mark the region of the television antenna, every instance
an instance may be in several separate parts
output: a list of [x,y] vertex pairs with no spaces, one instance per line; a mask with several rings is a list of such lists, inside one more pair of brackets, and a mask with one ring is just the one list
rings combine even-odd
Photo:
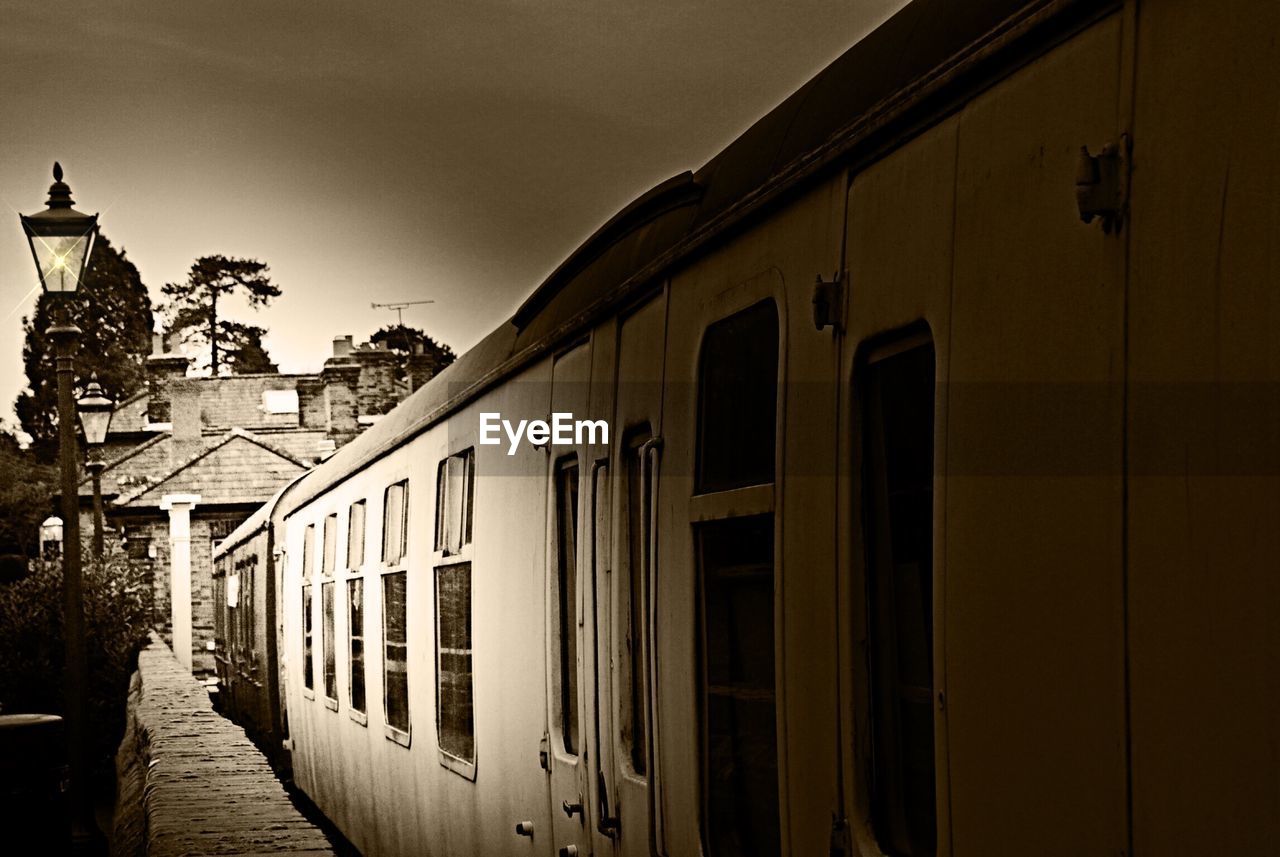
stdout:
[[415,301],[384,303],[380,303],[374,302],[370,304],[373,309],[388,309],[397,312],[399,326],[403,327],[403,311],[408,307],[416,305],[436,303],[433,299]]

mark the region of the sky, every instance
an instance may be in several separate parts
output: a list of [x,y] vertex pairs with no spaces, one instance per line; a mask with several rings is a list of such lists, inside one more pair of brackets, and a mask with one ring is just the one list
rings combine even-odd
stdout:
[[232,309],[232,318],[268,328],[265,344],[283,372],[316,372],[340,334],[362,341],[396,315],[371,302],[435,300],[406,310],[403,319],[462,353],[507,318],[531,290],[604,221],[642,192],[672,175],[701,165],[899,7],[904,0],[388,0],[362,4],[324,0],[104,0],[51,3],[0,0],[0,259],[0,422],[14,423],[11,404],[26,382],[21,363],[22,317],[32,312],[39,281],[16,214],[43,209],[54,160],[60,160],[80,211],[99,212],[102,232],[135,263],[157,304],[162,284],[181,280],[196,257],[217,254],[264,260],[284,294],[265,310]]

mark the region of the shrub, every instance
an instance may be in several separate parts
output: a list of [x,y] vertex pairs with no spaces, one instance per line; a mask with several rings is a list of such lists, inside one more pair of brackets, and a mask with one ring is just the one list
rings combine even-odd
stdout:
[[[94,561],[87,542],[83,551],[83,593],[87,655],[89,732],[87,738],[93,768],[108,768],[122,734],[128,685],[141,647],[146,643],[150,624],[149,591],[141,569],[130,561],[119,545],[109,545],[103,561]],[[62,564],[58,561],[31,561],[25,578],[0,584],[0,700],[4,713],[34,712],[64,714],[65,705],[62,675],[64,662]]]

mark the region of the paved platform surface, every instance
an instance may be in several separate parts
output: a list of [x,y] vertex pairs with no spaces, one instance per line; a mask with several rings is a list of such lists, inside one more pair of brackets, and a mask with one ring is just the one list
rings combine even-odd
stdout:
[[214,711],[204,687],[181,668],[166,645],[155,638],[143,652],[131,688],[126,732],[117,756],[119,790],[111,854],[123,857],[176,857],[182,855],[330,855],[334,853],[323,832],[300,815],[266,761],[240,728]]

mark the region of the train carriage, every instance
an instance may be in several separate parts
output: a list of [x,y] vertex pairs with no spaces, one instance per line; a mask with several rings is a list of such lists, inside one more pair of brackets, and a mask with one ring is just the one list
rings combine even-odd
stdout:
[[[704,167],[661,184],[608,222],[531,294],[515,316],[390,414],[287,490],[262,519],[278,546],[279,668],[296,782],[364,854],[454,855],[1103,855],[1264,853],[1280,839],[1275,744],[1280,496],[1276,261],[1279,9],[1267,2],[1037,0],[913,1]],[[609,434],[564,443],[483,444],[486,413],[517,422],[563,413],[609,424]]]

